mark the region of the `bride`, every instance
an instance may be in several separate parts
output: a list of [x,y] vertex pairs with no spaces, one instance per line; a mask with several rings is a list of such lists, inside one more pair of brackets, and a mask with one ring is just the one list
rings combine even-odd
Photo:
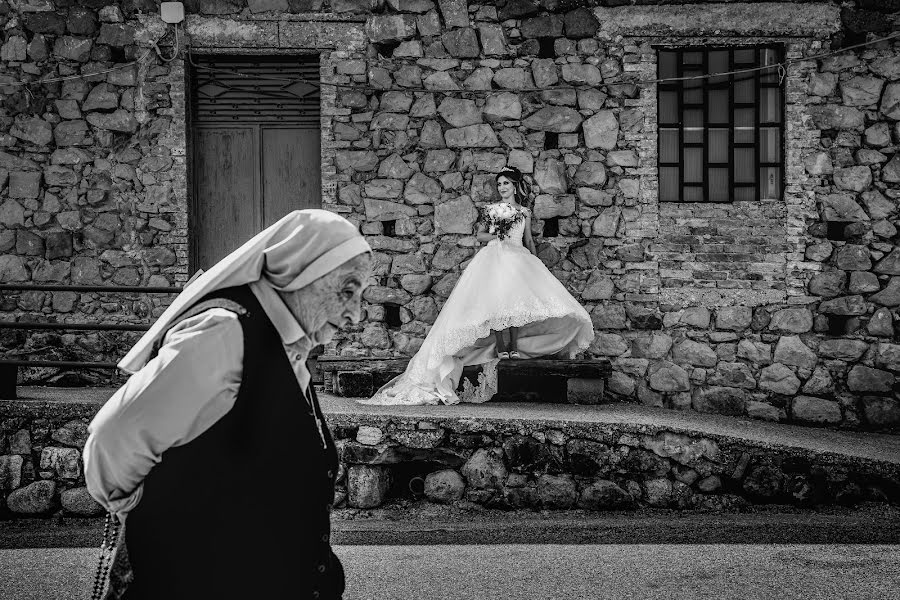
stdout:
[[[528,358],[556,354],[570,357],[590,344],[594,337],[592,323],[587,312],[549,271],[537,256],[531,234],[531,213],[525,204],[528,199],[528,185],[520,171],[508,166],[496,176],[496,186],[501,200],[487,207],[487,222],[481,224],[476,239],[489,242],[474,257],[464,271],[419,350],[409,362],[405,372],[379,389],[372,398],[359,400],[365,404],[402,405],[449,404],[487,401],[496,391],[496,367],[500,359]],[[456,391],[464,366],[484,364],[477,387],[465,380],[463,392],[458,396]]]

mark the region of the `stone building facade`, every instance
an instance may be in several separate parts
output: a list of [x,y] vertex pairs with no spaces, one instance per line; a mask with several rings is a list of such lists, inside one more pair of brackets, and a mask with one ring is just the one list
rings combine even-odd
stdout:
[[[0,282],[172,286],[184,284],[191,272],[190,62],[187,57],[223,53],[255,55],[317,54],[320,62],[322,206],[357,222],[377,253],[375,280],[365,294],[367,320],[325,351],[350,356],[413,355],[477,246],[474,235],[479,209],[492,200],[494,174],[509,163],[534,176],[534,230],[540,258],[591,313],[598,336],[587,355],[609,357],[614,369],[607,388],[614,397],[653,405],[795,423],[890,430],[900,424],[896,376],[900,371],[896,324],[900,295],[897,201],[900,195],[900,38],[864,45],[826,57],[818,56],[896,33],[900,3],[892,0],[754,2],[503,0],[195,0],[186,2],[179,55],[168,63],[177,40],[153,0],[12,0],[0,3],[4,34],[0,59]],[[774,76],[783,96],[782,183],[775,197],[715,202],[660,202],[659,59],[661,49],[753,47],[775,44],[789,64]],[[146,323],[163,310],[168,296],[67,291],[3,291],[1,317]],[[112,333],[81,335],[0,330],[5,350],[106,359],[120,355],[135,337]]]

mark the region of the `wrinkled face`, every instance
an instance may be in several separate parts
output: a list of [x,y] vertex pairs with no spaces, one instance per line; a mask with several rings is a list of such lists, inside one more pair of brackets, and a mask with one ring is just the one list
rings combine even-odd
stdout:
[[357,256],[299,290],[279,293],[286,305],[315,345],[328,343],[337,331],[359,323],[361,313],[361,298],[372,272],[373,260],[370,254],[363,254]]
[[500,198],[507,202],[514,201],[515,191],[515,184],[508,178],[504,176],[497,177],[497,187]]

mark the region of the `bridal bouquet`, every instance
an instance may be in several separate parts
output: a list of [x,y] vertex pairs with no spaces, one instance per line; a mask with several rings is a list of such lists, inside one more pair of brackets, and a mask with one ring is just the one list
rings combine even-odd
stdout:
[[488,226],[488,232],[495,235],[501,239],[506,238],[511,228],[526,217],[526,212],[518,206],[514,206],[505,202],[499,202],[490,205],[485,209],[486,222]]

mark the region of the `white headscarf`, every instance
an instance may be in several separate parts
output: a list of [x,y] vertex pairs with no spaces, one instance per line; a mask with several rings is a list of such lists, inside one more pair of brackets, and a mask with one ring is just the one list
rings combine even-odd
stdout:
[[154,346],[170,327],[175,319],[199,300],[213,291],[263,280],[278,291],[293,291],[302,288],[358,255],[371,252],[371,248],[354,225],[339,215],[325,210],[311,209],[292,212],[255,236],[198,277],[185,288],[147,332],[117,365],[129,373],[135,373],[149,361]]

